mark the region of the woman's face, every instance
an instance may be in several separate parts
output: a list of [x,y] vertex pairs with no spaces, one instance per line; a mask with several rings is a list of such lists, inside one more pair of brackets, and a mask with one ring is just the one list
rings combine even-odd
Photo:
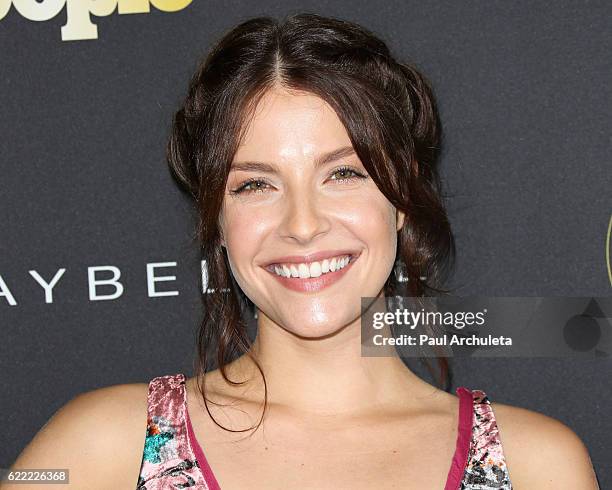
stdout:
[[394,265],[397,243],[397,232],[403,224],[404,215],[395,209],[377,187],[354,152],[348,134],[333,109],[319,97],[305,92],[288,92],[279,87],[267,92],[260,101],[234,158],[228,179],[220,222],[232,272],[238,284],[259,310],[259,322],[270,320],[285,329],[302,337],[317,337],[333,333],[359,319],[361,297],[378,297]]

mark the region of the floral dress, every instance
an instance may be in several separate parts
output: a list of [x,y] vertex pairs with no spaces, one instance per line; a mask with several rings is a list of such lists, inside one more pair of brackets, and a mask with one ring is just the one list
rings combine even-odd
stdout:
[[[221,490],[218,483],[195,436],[187,408],[185,375],[181,373],[153,378],[149,383],[147,428],[142,460],[136,490],[184,489]],[[455,451],[448,474],[444,490],[511,490],[512,487],[494,414],[488,398],[483,391],[460,387],[455,390],[459,400],[458,432]]]

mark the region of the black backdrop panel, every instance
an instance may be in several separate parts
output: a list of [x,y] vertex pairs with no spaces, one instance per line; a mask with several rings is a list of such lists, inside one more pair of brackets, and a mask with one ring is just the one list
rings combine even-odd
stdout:
[[[89,26],[78,0],[34,2],[0,0],[0,58],[1,134],[0,223],[0,410],[4,418],[0,448],[0,467],[8,467],[44,422],[77,393],[113,384],[147,381],[156,375],[191,371],[199,312],[199,251],[191,240],[194,221],[190,205],[171,178],[164,161],[164,147],[172,114],[186,90],[188,78],[212,41],[241,20],[264,13],[278,17],[302,9],[358,21],[385,38],[398,56],[414,63],[431,79],[437,95],[445,134],[441,173],[451,196],[448,203],[458,246],[458,261],[454,281],[461,295],[518,296],[606,296],[612,293],[605,248],[612,208],[610,149],[611,6],[604,2],[533,2],[299,1],[220,2],[167,0],[119,2],[123,12],[134,6],[142,13],[93,15]],[[610,360],[582,361],[531,359],[455,360],[455,384],[484,389],[494,401],[518,405],[556,417],[574,429],[589,447],[602,487],[612,489]],[[124,289],[115,299],[95,300],[90,295],[89,273],[100,280],[118,277]],[[155,275],[175,278],[153,284],[156,290],[176,294],[150,296],[147,269]],[[59,275],[50,296],[35,278],[49,282]],[[48,20],[33,21],[28,18],[50,16],[40,5],[59,12]],[[112,295],[117,288],[98,286],[97,295]]]

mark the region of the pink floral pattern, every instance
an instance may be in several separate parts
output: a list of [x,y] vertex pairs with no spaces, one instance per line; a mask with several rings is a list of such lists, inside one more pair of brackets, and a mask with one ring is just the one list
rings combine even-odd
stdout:
[[[141,467],[136,490],[152,490],[192,488],[206,490],[221,490],[194,434],[187,408],[186,389],[184,373],[155,377],[149,382],[147,427]],[[444,490],[513,490],[506,465],[496,420],[487,395],[481,390],[471,390],[460,386],[456,391],[460,401],[460,407],[457,446]]]
[[474,404],[472,430],[468,457],[463,478],[459,490],[488,490],[492,489],[511,490],[512,486],[506,464],[497,423],[487,395],[481,390],[472,390]]
[[154,490],[191,488],[209,490],[190,443],[186,422],[186,401],[185,378],[183,374],[156,377],[149,382],[147,428],[142,462],[136,490]]

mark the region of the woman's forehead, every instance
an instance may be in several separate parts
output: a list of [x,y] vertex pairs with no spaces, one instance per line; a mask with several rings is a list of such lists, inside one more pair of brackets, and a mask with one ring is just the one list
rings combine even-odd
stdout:
[[235,157],[236,160],[268,157],[268,159],[315,158],[318,154],[331,151],[341,146],[350,145],[350,139],[342,123],[335,112],[328,103],[316,95],[306,92],[289,92],[284,89],[271,89],[261,97],[252,115],[246,123],[244,135]]

